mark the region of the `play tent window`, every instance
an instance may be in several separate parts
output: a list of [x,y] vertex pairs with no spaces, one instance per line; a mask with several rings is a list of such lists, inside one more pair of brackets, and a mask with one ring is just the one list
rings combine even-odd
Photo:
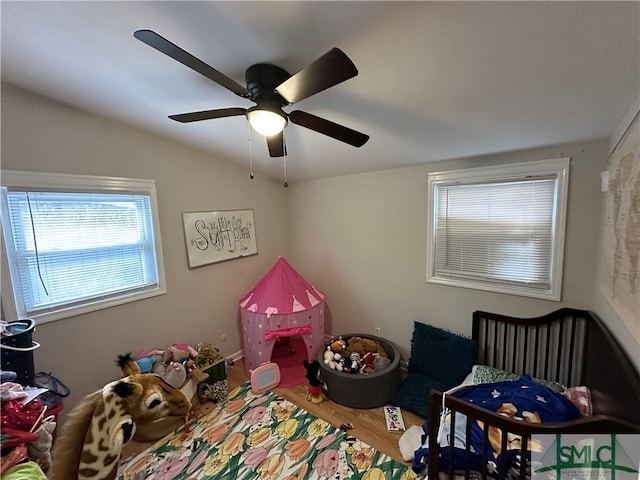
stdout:
[[3,268],[3,277],[10,277],[12,295],[8,298],[8,290],[3,289],[3,305],[8,305],[11,315],[17,318],[34,318],[42,323],[165,293],[154,182],[149,180],[132,180],[116,178],[42,174],[23,172],[4,172],[2,180],[2,225],[9,272]]
[[560,301],[569,162],[567,158],[434,173],[428,175],[429,208],[428,229],[427,282],[556,300]]

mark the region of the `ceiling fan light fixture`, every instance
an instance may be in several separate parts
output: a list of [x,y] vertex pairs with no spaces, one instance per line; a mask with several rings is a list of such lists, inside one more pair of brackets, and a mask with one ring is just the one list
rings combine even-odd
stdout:
[[151,30],[144,29],[133,32],[135,38],[205,77],[229,91],[256,104],[253,108],[236,107],[197,111],[168,116],[171,120],[186,123],[237,116],[245,116],[250,126],[249,133],[249,142],[251,138],[251,128],[266,138],[270,157],[281,157],[287,155],[283,131],[289,121],[294,124],[353,146],[360,147],[368,141],[369,136],[344,126],[300,110],[295,110],[289,113],[283,112],[283,107],[292,105],[358,75],[358,70],[348,56],[338,48],[334,48],[318,58],[293,75],[280,67],[267,63],[256,63],[247,68],[245,75],[246,87],[238,83],[157,33]]
[[281,132],[287,124],[287,119],[283,112],[273,110],[258,106],[248,109],[247,117],[250,124],[255,131],[264,136],[272,136]]

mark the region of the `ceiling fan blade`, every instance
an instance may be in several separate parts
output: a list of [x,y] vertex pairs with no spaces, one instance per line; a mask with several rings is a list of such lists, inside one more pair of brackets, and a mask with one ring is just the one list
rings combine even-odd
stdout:
[[155,32],[150,30],[142,30],[134,31],[134,37],[146,44],[201,74],[243,98],[252,98],[251,92],[237,82],[218,71],[171,42]]
[[317,59],[297,73],[293,75],[278,86],[276,90],[289,104],[293,104],[328,88],[354,77],[358,74],[358,70],[350,59],[339,48],[334,48]]
[[246,115],[247,109],[237,107],[239,108],[229,108],[209,110],[179,114],[169,115],[170,119],[183,123],[187,123],[192,122],[220,118],[243,115]]
[[271,157],[281,157],[285,155],[286,151],[286,145],[284,144],[284,140],[283,131],[275,135],[266,137],[269,153]]
[[302,126],[356,147],[360,147],[368,141],[369,136],[357,131],[303,111],[296,110],[289,113],[289,120],[298,125]]

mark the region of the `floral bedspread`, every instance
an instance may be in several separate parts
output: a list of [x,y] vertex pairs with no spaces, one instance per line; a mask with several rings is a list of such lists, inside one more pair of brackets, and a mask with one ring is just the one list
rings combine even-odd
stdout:
[[151,478],[158,480],[181,480],[208,479],[243,480],[255,479],[266,480],[341,479],[364,480],[411,480],[416,478],[415,473],[406,466],[295,405],[271,392],[258,395],[252,394],[248,381],[228,394],[227,400],[202,417],[191,422],[187,431],[183,426],[172,435],[160,440],[146,450],[129,459],[120,466],[118,480],[140,480]]

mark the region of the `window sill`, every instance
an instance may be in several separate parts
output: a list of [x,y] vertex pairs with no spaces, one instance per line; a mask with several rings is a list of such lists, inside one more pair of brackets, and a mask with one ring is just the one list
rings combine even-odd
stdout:
[[43,324],[52,322],[117,306],[162,295],[166,294],[167,290],[163,288],[158,287],[140,292],[119,295],[106,299],[97,300],[93,302],[73,307],[62,308],[52,312],[44,312],[36,314],[28,314],[27,316],[35,320],[37,324]]
[[550,290],[541,290],[515,286],[500,285],[496,284],[467,281],[458,279],[452,279],[440,277],[431,277],[426,280],[429,283],[486,291],[497,293],[508,294],[541,299],[555,301],[561,301],[561,295],[560,291],[556,292]]

